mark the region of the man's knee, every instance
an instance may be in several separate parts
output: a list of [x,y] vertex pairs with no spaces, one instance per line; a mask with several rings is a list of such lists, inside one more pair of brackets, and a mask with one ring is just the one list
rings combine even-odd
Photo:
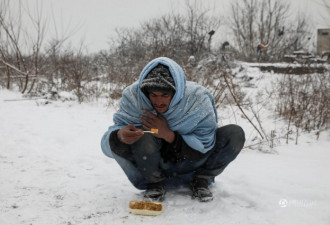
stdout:
[[238,125],[234,124],[231,124],[224,126],[217,129],[216,137],[233,137],[240,140],[244,143],[245,141],[245,135],[244,130]]
[[244,145],[245,139],[245,134],[244,130],[238,125],[232,124],[230,125],[233,135],[235,135],[237,139],[241,140],[241,141]]
[[136,150],[138,150],[138,152],[145,154],[152,154],[158,151],[159,151],[159,145],[157,139],[151,134],[144,134],[138,141],[133,144],[132,143],[132,148]]
[[217,142],[216,145],[218,145],[217,148],[221,148],[225,146],[226,145],[231,144],[229,145],[233,147],[229,150],[240,152],[244,145],[245,141],[245,134],[243,129],[239,126],[234,124],[231,124],[218,128],[216,132],[216,138]]

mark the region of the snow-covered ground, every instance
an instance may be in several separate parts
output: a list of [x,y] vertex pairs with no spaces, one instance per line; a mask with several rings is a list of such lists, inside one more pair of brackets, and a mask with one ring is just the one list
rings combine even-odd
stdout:
[[[98,102],[81,104],[57,101],[50,104],[40,104],[43,100],[5,101],[12,99],[22,99],[19,93],[4,90],[0,91],[0,225],[32,225],[115,224],[172,224],[197,224],[201,225],[226,224],[247,224],[260,225],[264,224],[299,225],[308,225],[312,224],[323,225],[330,225],[330,148],[329,133],[322,133],[318,142],[313,134],[301,134],[298,146],[292,140],[287,146],[283,140],[270,155],[257,150],[244,149],[235,161],[219,176],[211,187],[215,197],[214,201],[207,203],[200,203],[192,199],[188,189],[170,190],[165,197],[163,213],[156,217],[147,217],[131,215],[128,210],[129,200],[138,200],[142,198],[141,191],[135,189],[129,182],[121,169],[114,160],[104,156],[100,148],[100,139],[112,121],[112,116],[115,109]],[[241,123],[246,132],[247,144],[253,144],[252,140],[256,134],[241,117],[237,117],[220,115],[221,123],[234,122]],[[272,120],[266,121],[271,115],[261,112],[266,131],[279,128],[280,124],[274,125]]]

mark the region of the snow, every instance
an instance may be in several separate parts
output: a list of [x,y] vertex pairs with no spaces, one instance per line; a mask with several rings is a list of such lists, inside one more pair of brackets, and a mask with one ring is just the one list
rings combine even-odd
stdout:
[[[19,93],[0,89],[0,191],[0,225],[20,225],[31,224],[35,225],[82,224],[183,224],[225,224],[229,225],[240,224],[255,224],[308,225],[312,224],[323,225],[330,224],[330,212],[329,133],[324,131],[317,141],[313,133],[303,134],[299,137],[299,145],[295,145],[293,140],[288,143],[278,143],[275,151],[271,151],[267,154],[257,150],[244,149],[235,161],[217,178],[211,189],[214,194],[214,201],[207,203],[200,203],[192,199],[189,189],[169,190],[166,196],[163,213],[156,217],[144,217],[130,214],[128,208],[129,201],[142,199],[142,192],[134,188],[129,182],[115,160],[105,157],[100,148],[100,141],[103,134],[112,122],[112,116],[115,111],[114,107],[108,107],[102,102],[84,103],[52,101],[47,104],[41,104],[37,100],[9,101],[23,98]],[[244,119],[238,116],[234,118],[224,110],[220,115],[221,124],[236,122],[245,129],[247,140],[246,146],[254,143],[255,132]],[[260,109],[261,120],[266,123],[265,132],[275,129],[280,130],[283,121],[277,118],[276,123],[271,119],[270,109],[266,107]],[[266,88],[272,78],[270,73],[257,81],[260,88]],[[244,71],[249,77],[258,73],[254,67]],[[263,98],[253,87],[246,87],[249,95],[258,94]]]

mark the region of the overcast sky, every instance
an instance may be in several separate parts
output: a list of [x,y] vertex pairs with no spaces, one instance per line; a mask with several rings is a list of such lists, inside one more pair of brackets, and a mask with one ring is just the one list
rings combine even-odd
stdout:
[[[71,39],[75,43],[79,43],[82,39],[92,53],[99,50],[108,48],[109,37],[113,36],[115,28],[122,27],[136,27],[141,23],[149,19],[166,13],[172,10],[179,10],[183,8],[185,0],[41,0],[25,0],[25,2],[32,6],[37,2],[41,3],[45,13],[49,16],[55,18],[58,30],[63,33],[66,30],[77,30]],[[323,10],[320,4],[321,0],[286,0],[292,4],[292,10],[295,12],[301,11],[306,13],[312,21],[314,26],[318,28],[325,26],[324,21],[320,16]],[[203,3],[215,8],[215,11],[225,15],[228,11],[229,4],[233,0],[201,0]],[[54,32],[48,32],[48,35],[54,35]]]

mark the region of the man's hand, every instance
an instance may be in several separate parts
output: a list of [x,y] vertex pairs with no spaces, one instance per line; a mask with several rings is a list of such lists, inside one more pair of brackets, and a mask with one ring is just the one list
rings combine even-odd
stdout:
[[145,110],[144,111],[145,114],[146,112],[147,116],[141,115],[141,119],[143,120],[139,121],[142,123],[144,129],[150,131],[152,127],[158,129],[158,134],[152,134],[157,137],[164,139],[166,142],[171,143],[174,141],[175,137],[175,136],[174,132],[169,129],[168,124],[166,120],[161,114],[155,115],[149,111]]
[[118,131],[117,135],[120,141],[126,144],[132,144],[141,138],[143,135],[144,134],[142,130],[135,127],[134,125],[130,124],[123,128]]

